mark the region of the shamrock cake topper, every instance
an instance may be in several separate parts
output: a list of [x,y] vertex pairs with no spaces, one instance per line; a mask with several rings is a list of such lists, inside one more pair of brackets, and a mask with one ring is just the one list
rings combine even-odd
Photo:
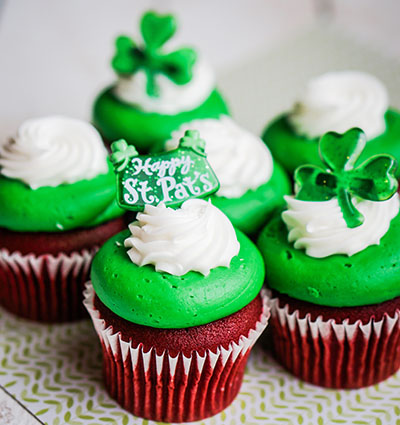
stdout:
[[172,151],[151,155],[139,155],[135,148],[122,140],[114,142],[111,146],[112,151],[110,158],[117,176],[117,201],[121,208],[134,211],[142,211],[146,205],[157,205],[161,202],[170,207],[178,207],[187,199],[206,197],[217,191],[220,185],[217,178],[206,158],[205,149],[205,142],[201,139],[198,130],[187,130],[180,140],[179,147]]
[[111,146],[112,155],[110,155],[110,159],[113,164],[115,168],[115,172],[120,172],[124,170],[128,164],[129,160],[133,157],[138,155],[136,148],[132,145],[128,145],[125,140],[121,139],[121,140],[114,142]]
[[355,165],[366,144],[366,137],[363,131],[355,127],[342,135],[334,132],[329,132],[322,136],[319,143],[319,152],[326,169],[315,165],[304,165],[297,168],[295,172],[295,182],[299,189],[296,195],[296,199],[308,201],[326,201],[336,196],[345,221],[349,228],[357,227],[363,223],[365,217],[353,206],[352,196],[372,201],[384,201],[393,196],[397,189],[397,181],[394,175],[397,163],[393,157],[387,154],[375,155],[356,167]]
[[155,78],[156,74],[163,74],[179,86],[188,83],[193,77],[192,69],[197,57],[196,52],[190,48],[181,48],[166,54],[162,50],[163,46],[174,34],[176,30],[176,21],[173,15],[159,15],[154,12],[148,12],[143,15],[141,21],[140,28],[143,40],[143,45],[138,45],[130,38],[126,36],[121,36],[116,39],[116,53],[112,61],[112,66],[117,73],[122,76],[129,76],[141,69],[145,71],[147,79],[146,93],[150,96],[157,97],[159,94]]

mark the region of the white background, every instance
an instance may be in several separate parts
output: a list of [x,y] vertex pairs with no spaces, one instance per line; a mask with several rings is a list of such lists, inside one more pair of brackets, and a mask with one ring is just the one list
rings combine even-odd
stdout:
[[59,113],[89,119],[91,103],[96,93],[114,78],[109,62],[113,54],[113,39],[121,33],[134,34],[141,14],[149,8],[176,13],[179,20],[179,31],[176,41],[198,47],[214,66],[222,82],[232,69],[246,62],[250,63],[259,55],[274,49],[282,42],[292,39],[314,25],[318,21],[333,23],[341,31],[351,34],[378,48],[383,53],[395,57],[400,55],[400,26],[397,21],[400,14],[400,1],[394,0],[152,0],[0,0],[0,117],[0,138],[4,139],[14,133],[20,122],[29,117]]

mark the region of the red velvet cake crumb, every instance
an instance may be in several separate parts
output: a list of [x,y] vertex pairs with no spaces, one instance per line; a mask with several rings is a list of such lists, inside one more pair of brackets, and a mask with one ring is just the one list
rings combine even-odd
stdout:
[[301,318],[304,318],[308,314],[310,314],[312,320],[316,320],[317,316],[322,316],[323,320],[335,319],[338,323],[348,318],[350,324],[354,323],[360,319],[363,324],[367,324],[372,318],[376,321],[382,320],[383,316],[387,313],[392,318],[396,311],[400,309],[400,296],[391,300],[382,303],[370,305],[353,307],[331,307],[314,304],[293,298],[274,290],[273,293],[273,298],[277,297],[279,300],[279,306],[284,307],[287,303],[289,306],[289,312],[291,313],[298,309]]
[[99,310],[101,318],[105,320],[107,327],[111,326],[116,330],[121,331],[121,338],[125,341],[133,340],[133,345],[136,346],[141,342],[144,346],[146,351],[152,347],[156,348],[159,355],[165,350],[168,350],[169,354],[173,356],[182,351],[187,357],[194,350],[202,355],[206,349],[214,350],[219,346],[226,348],[232,341],[237,342],[242,335],[247,336],[250,330],[255,328],[255,325],[260,318],[263,309],[261,296],[259,295],[249,304],[237,312],[229,316],[207,324],[190,328],[176,329],[165,329],[148,327],[132,323],[116,315],[103,304],[96,295],[94,301],[95,308]]
[[[321,306],[298,300],[276,292],[272,295],[278,298],[278,302],[272,305],[271,325],[275,357],[284,367],[300,379],[323,387],[347,389],[360,388],[376,384],[394,374],[400,367],[400,297],[375,305],[342,308]],[[288,306],[288,311],[283,307]]]
[[37,255],[48,254],[56,255],[61,252],[68,254],[74,251],[80,251],[84,249],[90,249],[94,246],[100,246],[113,235],[126,228],[125,217],[120,217],[94,227],[77,229],[63,232],[17,232],[0,228],[0,244],[1,248],[5,248],[10,252],[18,251],[23,254],[33,254]]

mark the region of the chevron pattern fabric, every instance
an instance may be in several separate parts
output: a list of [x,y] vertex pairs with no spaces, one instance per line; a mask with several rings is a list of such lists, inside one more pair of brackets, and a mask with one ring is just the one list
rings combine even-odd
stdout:
[[[102,380],[101,347],[91,323],[87,320],[72,324],[52,325],[41,325],[15,317],[4,310],[0,310],[0,350],[1,356],[0,383],[43,422],[50,425],[70,424],[75,425],[113,424],[118,425],[152,425],[156,423],[137,418],[125,411],[107,395]],[[211,418],[197,423],[204,425],[233,425],[240,424],[253,425],[300,424],[308,425],[355,424],[400,425],[400,372],[379,385],[355,391],[326,390],[300,381],[287,373],[267,354],[257,345],[251,354],[240,393],[232,405],[221,413]]]

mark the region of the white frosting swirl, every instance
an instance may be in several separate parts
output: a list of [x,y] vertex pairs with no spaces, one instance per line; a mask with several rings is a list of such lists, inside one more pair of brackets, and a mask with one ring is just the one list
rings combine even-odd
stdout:
[[201,137],[206,143],[207,158],[220,183],[220,188],[216,195],[231,198],[239,197],[251,189],[256,189],[270,179],[273,169],[273,161],[269,150],[260,138],[240,127],[229,116],[221,116],[220,119],[211,119],[197,120],[184,124],[176,131],[172,133],[172,139],[166,142],[166,149],[171,150],[177,147],[180,139],[188,129],[195,129],[199,131]]
[[364,215],[364,224],[354,228],[348,228],[344,219],[336,198],[321,202],[314,202],[297,200],[292,196],[284,196],[289,208],[282,213],[282,217],[289,231],[288,238],[289,242],[294,242],[295,249],[305,249],[307,255],[312,257],[321,258],[336,254],[345,254],[349,256],[361,251],[371,245],[378,245],[381,239],[389,229],[391,220],[399,213],[399,198],[397,193],[388,200],[380,202],[353,199],[354,205]]
[[365,132],[369,140],[383,133],[386,127],[384,115],[389,106],[387,90],[377,78],[364,72],[352,71],[326,73],[310,81],[303,96],[298,102],[289,117],[290,122],[298,134],[311,138],[319,137],[329,131],[343,133],[354,127],[359,127]]
[[1,173],[7,177],[21,180],[34,189],[44,186],[56,186],[66,183],[73,183],[80,180],[93,178],[108,171],[107,160],[107,153],[100,136],[96,129],[88,123],[80,120],[59,116],[51,116],[26,121],[20,127],[15,138],[0,146],[0,161]]
[[217,208],[210,203],[200,199],[193,199],[183,203],[180,209],[167,208],[163,203],[157,206],[146,205],[144,212],[137,214],[137,220],[130,225],[131,236],[125,240],[125,247],[131,248],[128,252],[131,261],[139,266],[153,264],[156,270],[179,276],[183,275],[190,271],[197,271],[207,276],[211,269],[221,266],[229,267],[232,258],[238,254],[240,246],[237,240],[234,228],[228,218]]
[[206,62],[197,60],[193,68],[193,78],[186,84],[180,85],[176,84],[166,76],[162,74],[156,74],[155,79],[156,84],[159,90],[159,96],[155,97],[149,96],[146,91],[147,79],[145,72],[141,70],[129,77],[119,77],[114,90],[115,95],[121,100],[139,107],[143,111],[169,115],[173,115],[185,111],[194,109],[201,105],[210,95],[215,86],[215,77],[211,68]]

